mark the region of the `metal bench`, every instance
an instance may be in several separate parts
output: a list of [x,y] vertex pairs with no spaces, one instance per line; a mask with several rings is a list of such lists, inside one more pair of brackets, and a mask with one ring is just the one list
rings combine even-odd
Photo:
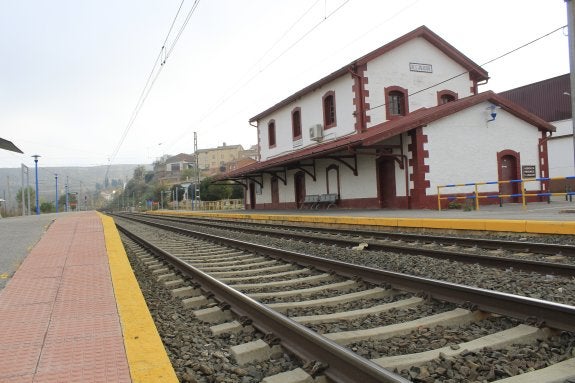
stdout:
[[319,201],[320,199],[320,195],[306,195],[302,204],[300,207],[302,209],[307,206],[309,209],[313,209]]
[[338,200],[338,194],[334,194],[330,193],[331,194],[323,194],[319,195],[319,200],[316,205],[316,209],[317,208],[322,205],[326,205],[326,209],[329,209],[330,206],[335,206]]

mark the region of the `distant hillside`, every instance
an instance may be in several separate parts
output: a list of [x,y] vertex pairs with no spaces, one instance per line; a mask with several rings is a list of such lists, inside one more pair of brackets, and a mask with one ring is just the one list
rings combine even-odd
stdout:
[[[39,167],[38,172],[39,194],[41,200],[49,201],[53,201],[55,194],[55,174],[58,174],[58,188],[63,195],[65,184],[68,178],[69,192],[78,192],[82,194],[91,194],[99,188],[104,188],[104,178],[108,167],[105,165],[100,166],[86,167]],[[0,199],[5,199],[9,207],[11,203],[15,203],[16,194],[22,185],[21,168],[0,168]],[[109,183],[122,184],[132,178],[134,169],[139,165],[134,164],[126,165],[111,165],[108,175]],[[33,166],[29,167],[30,186],[35,187],[35,170]]]

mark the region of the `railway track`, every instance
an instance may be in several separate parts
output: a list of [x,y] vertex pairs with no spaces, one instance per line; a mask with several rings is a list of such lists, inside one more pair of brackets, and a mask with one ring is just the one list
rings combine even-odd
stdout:
[[359,246],[370,251],[385,251],[406,254],[415,254],[435,258],[502,268],[538,272],[536,273],[575,277],[575,246],[568,244],[547,243],[496,239],[445,236],[404,233],[379,232],[375,231],[307,228],[277,225],[246,223],[236,223],[192,218],[157,216],[146,216],[146,220],[153,220],[157,222],[171,222],[185,228],[191,226],[233,230],[256,235],[264,235],[279,238],[289,238],[310,243],[318,243],[348,248]]
[[[575,307],[566,305],[344,263],[275,248],[203,234],[178,227],[156,223],[154,230],[118,219],[119,228],[135,241],[165,259],[160,262],[153,260],[147,261],[166,282],[185,276],[195,285],[177,291],[194,291],[194,296],[188,296],[183,304],[195,309],[194,315],[225,329],[242,328],[238,321],[234,324],[233,318],[249,318],[261,333],[274,335],[267,341],[273,345],[280,340],[282,347],[306,361],[317,361],[309,372],[336,382],[403,382],[409,380],[422,382],[449,381],[494,381],[500,378],[538,370],[535,374],[549,373],[553,370],[564,379],[567,373],[557,372],[563,369],[575,369],[574,351]],[[518,364],[517,357],[504,363],[504,359],[511,354],[530,356]],[[243,357],[236,348],[231,353],[241,362]],[[556,350],[546,358],[545,348]]]

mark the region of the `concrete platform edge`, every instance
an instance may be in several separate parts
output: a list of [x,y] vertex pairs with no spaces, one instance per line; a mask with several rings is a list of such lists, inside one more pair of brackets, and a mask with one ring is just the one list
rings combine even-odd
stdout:
[[485,231],[543,234],[554,234],[571,235],[575,234],[575,221],[569,221],[490,219],[465,219],[433,218],[405,218],[345,216],[285,215],[260,213],[221,213],[193,211],[157,211],[148,214],[207,217],[227,219],[247,219],[261,221],[276,221],[330,224],[338,224],[367,226],[418,228]]
[[113,284],[124,337],[124,342],[133,382],[179,382],[177,378],[140,289],[130,265],[119,235],[112,218],[99,213],[102,221]]

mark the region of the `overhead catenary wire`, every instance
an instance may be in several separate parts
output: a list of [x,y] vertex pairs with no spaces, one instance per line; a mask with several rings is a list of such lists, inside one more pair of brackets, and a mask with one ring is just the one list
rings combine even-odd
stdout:
[[141,92],[135,107],[125,128],[109,159],[105,177],[107,179],[110,167],[117,155],[127,135],[131,129],[138,115],[153,87],[167,60],[171,54],[194,12],[199,4],[200,0],[195,0],[186,17],[185,20],[178,31],[169,49],[166,49],[166,45],[172,32],[174,26],[179,15],[185,0],[182,0],[180,4],[164,40],[164,42],[148,76],[145,84]]
[[184,22],[180,28],[171,46],[168,50],[166,54],[166,59],[170,56],[180,38],[190,19],[199,4],[200,0],[195,0],[195,1],[190,10],[189,10]]
[[[223,98],[213,107],[201,117],[198,121],[199,124],[212,114],[240,91],[243,89],[272,65],[276,62],[322,24],[346,5],[351,0],[346,0],[338,6],[338,7],[328,14],[324,14],[323,18],[315,24],[294,42],[285,49],[278,55],[244,82],[231,93]],[[272,49],[276,47],[279,42],[283,40],[292,29],[316,6],[319,0],[317,0],[308,8],[304,12],[272,45],[250,68],[243,76],[252,71],[268,54]],[[189,134],[187,130],[168,145],[170,148],[176,142],[180,141],[185,136]]]
[[[305,12],[277,39],[246,72],[242,77],[244,77],[259,65],[268,54],[278,45],[299,22],[315,7],[320,0],[316,0],[311,6],[307,8]],[[249,78],[243,83],[238,87],[235,86],[231,88],[237,88],[232,93],[226,96],[222,99],[199,120],[200,123],[209,115],[216,111],[216,110],[242,89],[246,86],[257,76],[263,71],[261,70],[254,75]]]

